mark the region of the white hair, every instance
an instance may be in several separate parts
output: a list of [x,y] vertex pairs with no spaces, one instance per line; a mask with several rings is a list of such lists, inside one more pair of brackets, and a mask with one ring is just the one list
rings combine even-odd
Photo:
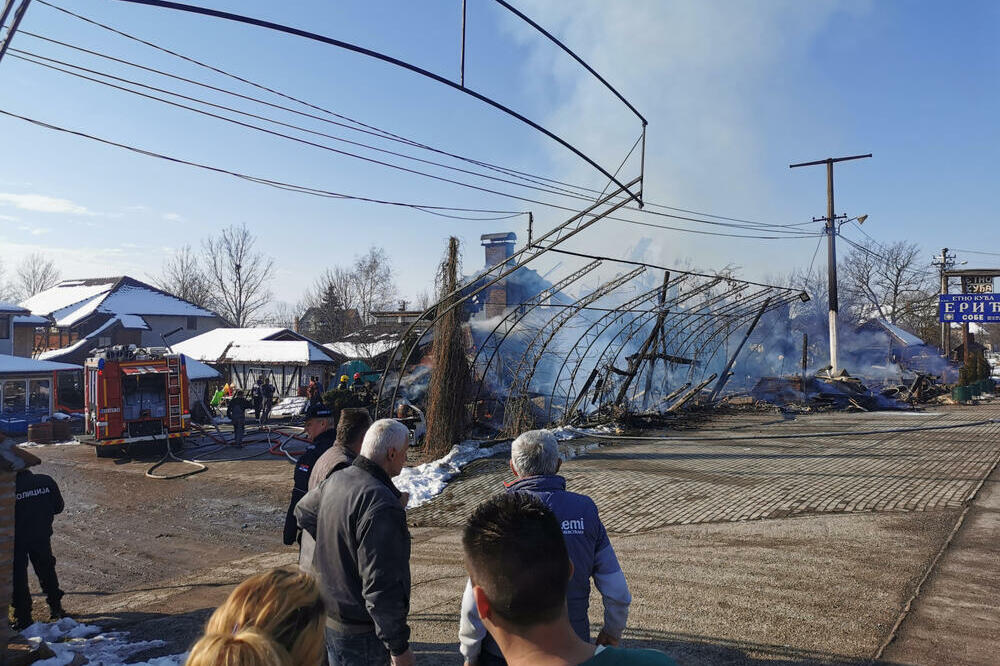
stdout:
[[554,435],[546,430],[531,430],[523,433],[514,440],[511,447],[511,459],[515,472],[521,477],[556,474],[560,458],[557,441]]
[[361,448],[360,454],[372,461],[380,464],[384,462],[390,448],[400,452],[405,449],[408,444],[408,436],[409,432],[405,425],[394,419],[379,419],[372,424],[365,434]]

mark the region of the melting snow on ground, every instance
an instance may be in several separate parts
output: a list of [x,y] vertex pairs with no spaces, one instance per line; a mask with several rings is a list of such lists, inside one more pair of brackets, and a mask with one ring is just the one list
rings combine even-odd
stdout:
[[131,666],[180,666],[186,659],[186,653],[154,658],[146,661],[136,662],[128,661],[132,656],[144,651],[166,645],[162,640],[129,642],[127,632],[103,632],[99,626],[82,624],[66,617],[54,623],[34,623],[21,634],[35,645],[45,640],[56,656],[35,662],[35,666],[65,666],[71,663],[78,654],[84,657],[91,666],[122,666],[128,662]]
[[[509,454],[511,442],[507,441],[486,447],[481,447],[481,441],[467,440],[452,448],[447,455],[437,460],[414,467],[405,467],[393,481],[396,487],[403,492],[408,492],[410,496],[407,508],[415,508],[428,501],[442,492],[450,480],[459,474],[464,466],[475,460],[500,454]],[[609,435],[614,433],[613,429],[603,426],[596,429],[577,429],[562,427],[551,430],[560,443],[560,457],[564,460],[569,460],[601,445],[596,442],[573,444],[570,440],[593,434]]]
[[18,445],[25,448],[53,446],[59,446],[76,445],[80,443],[75,439],[71,439],[59,442],[39,443],[31,441],[26,441]]

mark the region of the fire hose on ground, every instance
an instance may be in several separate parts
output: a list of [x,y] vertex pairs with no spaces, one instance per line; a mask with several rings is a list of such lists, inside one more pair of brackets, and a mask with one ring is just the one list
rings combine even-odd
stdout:
[[[165,455],[145,472],[146,477],[161,480],[168,480],[184,478],[206,471],[208,463],[231,462],[251,459],[266,454],[286,457],[293,463],[304,450],[290,451],[285,447],[294,440],[308,445],[308,441],[301,437],[296,433],[279,433],[285,437],[272,444],[272,435],[289,426],[279,426],[275,428],[263,426],[245,433],[244,445],[265,441],[270,445],[268,449],[257,451],[245,456],[225,458],[183,458],[176,455],[167,439]],[[224,436],[217,428],[215,433],[199,426],[195,426],[203,437],[208,437],[213,443],[192,447],[191,452],[197,451],[200,456],[210,455],[234,445],[232,438]],[[171,461],[194,467],[195,469],[176,474],[156,474],[155,470]],[[256,439],[263,433],[265,440]],[[208,452],[201,449],[211,448]]]

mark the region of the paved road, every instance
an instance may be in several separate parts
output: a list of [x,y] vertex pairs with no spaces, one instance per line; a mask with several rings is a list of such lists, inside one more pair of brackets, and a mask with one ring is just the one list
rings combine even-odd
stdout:
[[[875,655],[904,616],[886,657],[904,663],[937,663],[945,653],[953,664],[986,664],[989,620],[996,627],[994,595],[976,581],[1000,575],[995,544],[997,510],[973,505],[944,556],[931,568],[977,489],[1000,456],[999,426],[842,436],[821,433],[946,425],[1000,417],[1000,406],[981,405],[974,408],[946,408],[927,413],[825,414],[786,420],[775,414],[721,415],[696,430],[661,434],[672,439],[610,442],[564,465],[571,489],[591,494],[599,504],[635,598],[627,638],[632,644],[661,647],[688,664],[863,663]],[[137,638],[165,637],[173,643],[159,654],[185,649],[213,607],[248,573],[294,562],[294,553],[276,545],[291,468],[277,459],[224,463],[186,481],[158,482],[141,476],[148,463],[113,464],[75,446],[37,450],[81,509],[57,525],[57,550],[73,609],[86,609],[88,618],[131,630]],[[439,498],[413,511],[413,637],[425,663],[459,663],[455,641],[460,593],[463,585],[458,527],[475,503],[502,488],[504,460],[479,460]],[[955,630],[969,616],[984,624]],[[902,612],[926,577],[909,615]],[[592,602],[592,621],[599,622],[599,598]],[[713,442],[707,437],[753,437]]]

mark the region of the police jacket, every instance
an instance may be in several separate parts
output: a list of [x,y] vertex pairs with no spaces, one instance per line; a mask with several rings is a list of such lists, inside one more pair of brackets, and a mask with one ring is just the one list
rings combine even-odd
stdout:
[[296,461],[293,479],[293,488],[284,526],[283,535],[283,544],[288,545],[294,544],[299,533],[294,512],[297,503],[309,491],[309,481],[314,464],[321,455],[332,446],[336,438],[335,430],[329,429],[318,435]]
[[342,633],[359,633],[374,630],[393,656],[407,651],[410,630],[407,624],[410,594],[410,536],[399,492],[383,469],[363,456],[358,456],[350,467],[337,472],[321,485],[306,495],[296,508],[299,525],[316,539],[313,566],[328,614],[327,625]]
[[52,536],[53,517],[64,510],[64,502],[56,482],[49,476],[42,474],[34,474],[28,470],[21,470],[16,474],[15,491],[15,544],[28,543],[47,540]]
[[[584,495],[566,491],[566,479],[557,475],[541,475],[521,478],[507,486],[507,492],[527,492],[537,497],[551,509],[559,521],[573,569],[573,574],[567,589],[567,603],[570,622],[578,636],[586,641],[590,641],[590,626],[588,616],[591,577],[595,583],[602,597],[604,608],[604,630],[615,637],[620,637],[626,624],[631,597],[625,578],[593,500]],[[499,656],[500,651],[481,623],[474,601],[471,584],[467,583],[460,618],[460,650],[468,661],[475,661],[483,648]]]

